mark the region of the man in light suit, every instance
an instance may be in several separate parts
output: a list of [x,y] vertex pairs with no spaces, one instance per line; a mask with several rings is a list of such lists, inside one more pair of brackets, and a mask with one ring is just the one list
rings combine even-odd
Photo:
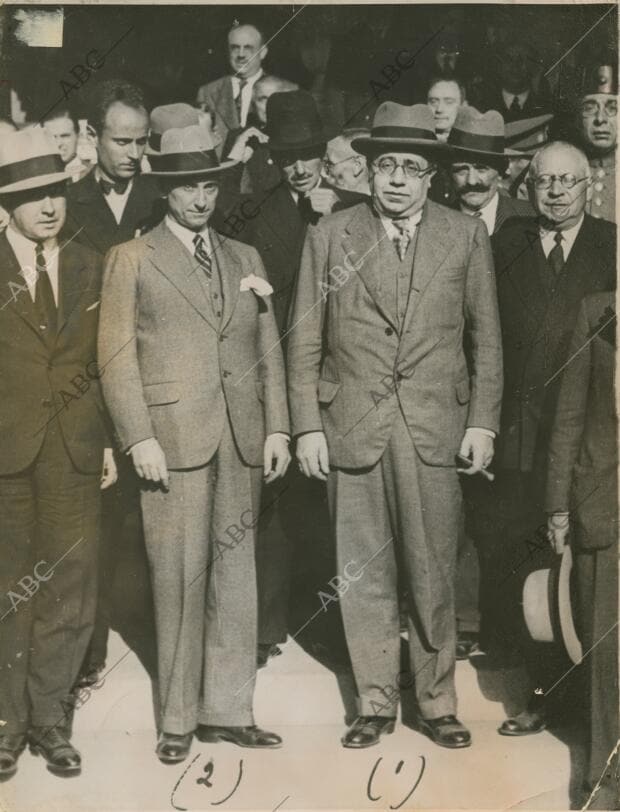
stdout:
[[246,127],[247,118],[250,111],[254,86],[263,74],[262,63],[268,52],[262,32],[253,24],[234,25],[228,35],[228,54],[232,75],[228,75],[199,87],[196,106],[211,113],[215,130],[222,141],[217,147],[218,157],[222,158],[222,151],[228,142],[229,133]]
[[[426,200],[434,165],[447,148],[435,138],[432,113],[425,104],[406,107],[388,101],[378,108],[370,136],[353,141],[353,148],[368,155],[373,199],[326,218],[308,230],[297,286],[288,345],[289,399],[300,467],[307,476],[326,479],[340,571],[354,563],[361,577],[340,597],[344,625],[359,696],[360,715],[341,741],[345,747],[366,747],[377,743],[382,733],[393,731],[401,679],[397,558],[404,564],[401,574],[409,593],[408,622],[411,671],[414,675],[420,729],[440,746],[459,748],[471,744],[470,732],[456,719],[454,575],[461,496],[457,472],[482,473],[493,457],[493,435],[498,430],[502,380],[499,324],[489,238],[482,223]],[[469,375],[463,349],[463,332],[470,334],[475,366]]]
[[619,759],[617,755],[607,764],[619,738],[618,663],[618,519],[617,498],[618,478],[617,419],[615,406],[614,375],[616,364],[616,317],[614,292],[590,294],[582,301],[569,351],[570,360],[563,373],[549,449],[549,463],[545,504],[551,541],[556,552],[560,554],[568,539],[569,525],[572,532],[571,542],[577,575],[578,613],[583,649],[588,652],[590,711],[589,760],[586,783],[588,795],[601,783],[588,808],[595,809],[617,809],[620,803]]
[[113,249],[106,259],[99,350],[109,359],[104,392],[123,450],[130,454],[138,474],[145,480],[141,496],[146,546],[152,576],[157,630],[160,714],[157,753],[163,763],[175,763],[187,757],[194,732],[203,741],[227,740],[246,747],[278,747],[282,739],[254,725],[252,703],[257,651],[257,608],[254,545],[263,470],[266,484],[283,475],[288,464],[288,420],[283,363],[268,283],[257,251],[232,240],[222,240],[208,225],[218,195],[218,179],[231,164],[220,164],[206,126],[171,127],[162,134],[160,152],[148,159],[167,199],[167,216],[151,233]]

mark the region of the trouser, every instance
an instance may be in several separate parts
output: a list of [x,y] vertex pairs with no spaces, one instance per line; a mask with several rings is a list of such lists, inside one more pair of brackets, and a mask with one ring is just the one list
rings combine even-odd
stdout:
[[582,550],[577,543],[574,561],[576,570],[579,608],[579,631],[589,675],[590,714],[589,761],[586,776],[586,782],[591,792],[601,779],[601,786],[591,805],[593,809],[618,809],[620,805],[619,759],[617,754],[607,767],[607,762],[619,739],[618,642],[617,608],[618,604],[618,546],[613,545],[605,549],[593,550]]
[[465,518],[462,514],[459,524],[456,573],[455,600],[457,632],[478,633],[480,628],[479,594],[480,584],[480,569],[478,561],[478,553],[473,540],[467,533],[465,529]]
[[251,468],[242,461],[227,422],[216,454],[206,465],[194,469],[169,471],[169,491],[159,488],[143,489],[141,496],[146,547],[152,577],[158,652],[158,686],[161,715],[159,729],[167,733],[182,735],[193,731],[197,724],[216,725],[253,725],[252,701],[256,668],[257,634],[257,606],[255,560],[255,525],[258,519],[262,468]]
[[24,733],[31,726],[70,728],[70,693],[86,650],[93,628],[96,598],[100,510],[100,474],[86,475],[76,471],[67,453],[57,422],[48,426],[42,446],[34,462],[23,472],[0,477],[0,717],[6,722],[0,730],[4,733]]
[[351,574],[353,579],[340,599],[347,643],[357,685],[361,715],[396,716],[399,688],[408,686],[400,668],[400,636],[398,586],[398,569],[402,568],[409,598],[408,625],[410,666],[414,681],[417,704],[422,717],[433,718],[456,713],[456,696],[454,683],[455,651],[454,581],[458,523],[461,504],[461,495],[456,468],[428,467],[420,459],[403,418],[399,411],[388,446],[379,461],[369,469],[353,470],[333,469],[328,476],[328,493],[337,546],[338,571],[341,576]]

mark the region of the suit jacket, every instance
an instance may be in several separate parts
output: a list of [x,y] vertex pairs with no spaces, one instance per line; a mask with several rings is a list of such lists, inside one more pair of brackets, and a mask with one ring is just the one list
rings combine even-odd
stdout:
[[553,112],[553,107],[548,85],[543,81],[538,91],[532,88],[521,110],[517,114],[505,106],[501,88],[496,86],[483,88],[479,103],[473,102],[477,108],[484,112],[491,110],[499,111],[506,123],[518,120],[530,118]]
[[68,239],[76,235],[75,239],[103,256],[113,246],[134,238],[137,231],[149,230],[163,217],[164,211],[157,206],[160,195],[155,178],[138,174],[134,179],[120,224],[117,223],[98,183],[97,183],[94,169],[77,183],[67,186],[67,221],[63,233]]
[[[531,205],[528,201],[518,199],[510,197],[500,192],[498,195],[498,204],[493,233],[497,233],[511,219],[517,217],[524,217],[534,215],[534,211]],[[459,201],[455,199],[451,202],[451,209],[460,210]]]
[[71,462],[79,472],[92,474],[101,472],[104,446],[107,439],[104,410],[99,381],[100,371],[97,365],[96,340],[101,282],[101,259],[91,251],[74,243],[66,244],[59,253],[59,290],[58,329],[55,339],[50,342],[39,326],[34,304],[20,272],[20,266],[4,233],[0,237],[0,285],[4,299],[0,307],[0,440],[2,451],[0,458],[0,475],[14,474],[27,468],[41,449],[47,425],[57,418]]
[[615,408],[614,375],[616,356],[616,331],[615,294],[610,292],[589,295],[582,301],[568,354],[571,361],[563,372],[553,429],[549,446],[549,466],[546,494],[546,509],[549,513],[573,510],[579,544],[588,549],[607,547],[618,542],[618,521],[617,498],[618,477],[617,420]]
[[[289,400],[294,434],[324,429],[333,466],[358,469],[375,464],[388,443],[396,412],[401,407],[420,457],[429,465],[452,466],[466,425],[498,430],[502,383],[500,333],[489,239],[483,223],[428,201],[419,224],[408,308],[401,330],[382,282],[382,268],[375,249],[379,240],[387,239],[382,224],[367,202],[322,219],[316,227],[310,227],[303,252],[288,347]],[[469,377],[463,346],[464,330],[472,335],[475,370]],[[392,396],[377,402],[372,393],[392,390]]]
[[241,126],[233,95],[232,76],[226,75],[199,88],[197,100],[199,105],[206,105],[207,109],[213,114],[216,131],[221,138],[221,143],[215,148],[220,159],[230,131],[239,130]]
[[540,241],[538,224],[535,218],[521,218],[513,221],[492,238],[502,330],[505,382],[500,435],[495,460],[502,468],[525,471],[541,470],[546,460],[549,434],[556,406],[561,368],[567,362],[570,341],[581,300],[588,292],[611,290],[615,285],[616,232],[613,224],[586,215],[570,254],[553,290],[548,286],[551,276]]
[[283,361],[270,297],[262,298],[251,291],[240,292],[241,279],[250,274],[266,278],[262,264],[255,250],[235,241],[222,239],[214,232],[210,233],[222,282],[223,312],[217,319],[200,277],[202,270],[182,244],[163,223],[148,234],[112,249],[106,260],[99,341],[100,357],[109,359],[103,383],[104,395],[124,449],[148,437],[156,437],[163,449],[170,469],[182,469],[203,465],[213,456],[219,443],[225,419],[229,419],[241,456],[248,465],[262,465],[264,439],[269,433],[289,431]]

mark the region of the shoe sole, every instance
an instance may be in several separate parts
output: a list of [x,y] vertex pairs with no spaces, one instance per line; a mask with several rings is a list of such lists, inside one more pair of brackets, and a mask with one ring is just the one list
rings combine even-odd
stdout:
[[277,749],[282,747],[282,742],[274,744],[258,744],[254,745],[250,744],[245,744],[223,734],[218,733],[208,734],[201,734],[200,736],[196,733],[196,738],[203,743],[215,743],[219,741],[222,741],[234,744],[238,746],[250,749]]
[[189,751],[185,755],[181,755],[176,757],[168,756],[157,754],[157,756],[161,763],[169,765],[174,765],[180,763],[186,759],[189,755]]
[[58,777],[74,777],[80,775],[81,771],[81,766],[64,768],[53,765],[48,761],[41,747],[31,745],[29,748],[31,753],[34,755],[41,755],[46,761],[48,771],[57,776]]
[[435,736],[431,729],[420,722],[418,730],[437,745],[447,749],[463,749],[471,746],[472,742],[471,738],[466,742],[455,743],[451,744],[439,741]]
[[547,728],[547,724],[543,724],[542,726],[533,730],[529,730],[513,731],[502,729],[501,727],[496,730],[500,735],[510,737],[520,737],[532,735],[535,735],[542,732]]
[[388,725],[381,730],[376,740],[371,742],[367,744],[345,743],[344,738],[341,738],[341,743],[344,748],[351,749],[365,749],[379,744],[382,735],[388,735],[393,733],[395,729],[395,723],[390,723],[392,724]]

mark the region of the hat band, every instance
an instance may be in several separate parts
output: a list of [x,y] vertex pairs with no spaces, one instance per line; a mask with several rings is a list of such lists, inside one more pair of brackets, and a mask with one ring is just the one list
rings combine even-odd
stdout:
[[51,155],[38,156],[5,165],[0,168],[0,187],[7,186],[24,180],[47,175],[65,172],[64,165],[59,154],[49,154]]
[[372,139],[392,138],[411,139],[421,139],[434,141],[438,144],[440,143],[437,139],[435,133],[429,130],[414,127],[394,126],[381,126],[372,128],[371,135]]
[[157,151],[161,151],[161,144],[162,136],[160,133],[152,132],[149,135],[148,141],[149,147]]
[[501,154],[504,152],[504,136],[494,136],[470,133],[457,129],[453,129],[450,135],[449,142],[450,146],[485,152],[489,152]]
[[214,150],[206,150],[206,151],[179,153],[173,153],[162,155],[149,155],[149,162],[153,170],[162,172],[179,173],[186,172],[190,173],[217,168],[221,165]]

